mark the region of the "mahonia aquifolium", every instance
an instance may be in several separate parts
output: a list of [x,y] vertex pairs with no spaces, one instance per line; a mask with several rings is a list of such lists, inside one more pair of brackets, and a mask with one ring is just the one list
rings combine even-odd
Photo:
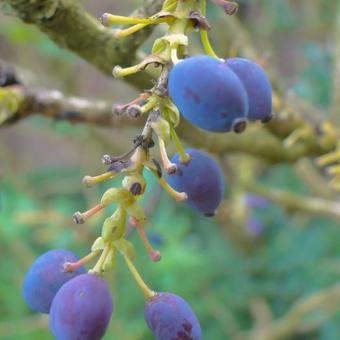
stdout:
[[[167,33],[155,41],[150,55],[136,65],[126,68],[116,66],[113,70],[114,77],[124,77],[141,71],[151,64],[159,66],[161,71],[154,87],[141,93],[139,97],[127,104],[113,106],[114,114],[125,114],[135,118],[144,115],[148,115],[143,131],[134,139],[130,150],[119,156],[104,155],[101,162],[108,167],[105,172],[96,176],[84,176],[83,183],[88,187],[119,176],[123,176],[121,188],[109,188],[103,195],[99,203],[85,212],[77,212],[73,215],[75,223],[82,223],[111,204],[117,204],[117,210],[104,220],[101,235],[94,241],[89,254],[79,259],[69,251],[56,249],[43,254],[34,262],[26,275],[23,286],[23,294],[27,303],[33,310],[49,314],[51,331],[57,340],[94,340],[103,338],[113,311],[113,303],[107,284],[100,275],[114,269],[117,252],[122,255],[133,277],[146,299],[145,316],[146,322],[156,339],[162,340],[175,339],[202,340],[201,326],[193,310],[183,298],[171,293],[155,292],[147,286],[134,265],[134,245],[126,239],[128,222],[135,227],[152,261],[160,261],[161,253],[153,248],[144,229],[148,219],[138,199],[144,194],[147,184],[144,177],[144,171],[150,171],[167,193],[177,201],[183,202],[203,215],[213,216],[223,198],[225,185],[222,172],[216,161],[207,154],[195,149],[184,149],[175,129],[179,122],[181,114],[192,124],[202,129],[216,132],[245,131],[247,121],[268,121],[272,116],[271,89],[270,83],[262,68],[250,60],[239,58],[221,59],[217,57],[209,42],[207,31],[210,27],[205,15],[205,0],[198,2],[194,0],[165,0],[161,11],[148,18],[118,16],[106,13],[100,18],[103,26],[128,25],[125,29],[113,30],[117,39],[121,39],[149,25],[164,23],[168,25]],[[199,30],[202,43],[207,55],[187,57],[188,34],[195,29]],[[224,0],[211,0],[217,5],[222,7],[227,14],[232,15],[237,11],[237,4]],[[171,141],[178,151],[170,161],[166,148]],[[151,157],[150,150],[157,142],[161,162]],[[86,273],[83,265],[98,257],[95,266]]]

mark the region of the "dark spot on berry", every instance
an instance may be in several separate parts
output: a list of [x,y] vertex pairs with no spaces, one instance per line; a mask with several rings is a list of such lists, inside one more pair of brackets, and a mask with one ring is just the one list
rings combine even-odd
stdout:
[[179,331],[176,336],[176,337],[171,340],[193,340],[193,338],[188,334],[182,331]]
[[228,112],[220,112],[220,116],[224,118],[227,118],[229,114]]
[[183,328],[186,332],[191,333],[192,329],[192,325],[188,320],[185,320],[184,324],[183,322]]
[[187,99],[191,99],[196,103],[200,103],[200,98],[198,94],[194,93],[191,89],[187,88],[186,87],[185,92],[184,98]]

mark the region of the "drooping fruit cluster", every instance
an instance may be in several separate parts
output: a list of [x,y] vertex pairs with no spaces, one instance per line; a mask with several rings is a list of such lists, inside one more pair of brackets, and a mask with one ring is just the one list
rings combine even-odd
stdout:
[[[146,250],[154,262],[161,260],[161,253],[152,247],[144,230],[148,219],[139,201],[146,189],[145,171],[150,171],[156,178],[159,184],[177,201],[185,201],[190,207],[206,216],[214,215],[223,198],[225,186],[221,169],[212,157],[198,150],[184,148],[175,130],[180,120],[180,112],[194,125],[206,130],[218,132],[234,131],[241,132],[245,129],[247,120],[268,120],[271,116],[271,91],[270,84],[263,70],[253,62],[238,58],[221,61],[212,50],[207,35],[208,23],[205,17],[205,0],[201,0],[200,9],[197,0],[165,0],[161,11],[148,18],[118,16],[105,13],[101,19],[103,25],[133,25],[127,28],[114,31],[117,39],[125,37],[149,25],[163,23],[168,25],[167,34],[154,42],[151,54],[134,66],[123,68],[117,65],[113,70],[114,77],[123,77],[143,70],[152,63],[161,69],[157,82],[152,88],[141,93],[139,97],[127,104],[114,106],[114,114],[125,114],[134,118],[148,114],[142,133],[134,138],[131,150],[120,156],[103,155],[102,161],[108,168],[104,173],[94,176],[85,176],[83,182],[88,187],[119,176],[123,177],[121,187],[108,189],[103,195],[99,203],[85,212],[76,212],[73,219],[77,223],[84,223],[95,214],[113,204],[117,206],[116,211],[104,220],[101,233],[92,245],[90,253],[79,260],[72,253],[62,250],[51,251],[38,258],[27,274],[23,288],[25,300],[34,311],[49,313],[51,331],[57,340],[94,340],[101,339],[107,328],[113,309],[113,303],[106,282],[99,276],[115,268],[117,253],[122,255],[134,279],[146,298],[145,319],[156,339],[163,340],[185,339],[190,340],[202,340],[201,326],[190,306],[180,297],[171,293],[156,293],[147,286],[133,263],[135,255],[133,244],[126,239],[128,223],[135,227]],[[199,28],[203,45],[208,55],[186,58],[186,51],[188,44],[188,33]],[[228,15],[235,14],[237,7],[234,2],[223,0],[211,0],[222,7]],[[170,161],[166,148],[171,141],[178,151]],[[161,162],[152,157],[150,149],[157,143]],[[95,265],[86,275],[83,265],[98,257]]]
[[[85,273],[85,269],[82,265],[82,260],[70,263],[69,260],[77,260],[76,256],[67,250],[55,249],[43,254],[35,260],[25,278],[23,286],[23,294],[27,303],[33,310],[49,314],[49,321],[51,332],[57,340],[99,340],[104,336],[113,312],[113,303],[107,282],[95,273]],[[136,280],[140,285],[147,300],[145,308],[145,319],[157,340],[186,339],[198,340],[202,338],[200,326],[196,316],[186,301],[177,295],[169,293],[156,293],[150,290],[141,279],[131,261],[127,258],[127,263]],[[69,267],[78,268],[71,273]]]

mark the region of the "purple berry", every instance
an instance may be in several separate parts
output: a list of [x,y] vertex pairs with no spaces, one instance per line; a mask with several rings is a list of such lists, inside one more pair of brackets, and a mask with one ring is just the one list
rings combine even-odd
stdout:
[[268,207],[269,205],[269,203],[267,199],[261,196],[255,194],[249,193],[248,192],[245,196],[245,203],[247,207],[251,208],[260,209],[264,209]]
[[249,217],[246,222],[246,228],[249,234],[253,236],[260,236],[264,228],[264,224],[263,223],[259,218],[253,217]]
[[50,312],[50,329],[57,340],[100,340],[104,335],[109,323],[113,309],[113,304],[107,283],[101,278],[95,274],[83,274],[66,283],[58,292],[53,300]]
[[214,215],[215,211],[223,198],[224,190],[224,181],[222,172],[216,161],[208,155],[196,149],[186,149],[186,152],[191,156],[191,160],[187,163],[181,163],[178,153],[172,158],[171,162],[175,163],[177,167],[176,173],[168,175],[167,179],[170,185],[176,190],[180,192],[186,192],[188,196],[187,203],[189,206],[203,213],[208,216]]
[[232,129],[240,133],[245,127],[245,122],[248,111],[248,99],[246,91],[238,76],[223,62],[215,58],[202,55],[204,56],[196,56],[185,59],[174,66],[170,73],[168,85],[169,95],[183,116],[192,124],[206,130],[217,132],[226,132]]
[[81,267],[77,270],[73,272],[66,272],[63,265],[67,262],[76,262],[78,259],[72,252],[61,249],[56,249],[47,252],[38,257],[33,263],[29,269],[24,279],[23,288],[23,295],[27,304],[32,310],[43,313],[49,313],[50,308],[53,298],[61,287],[68,281],[81,274],[85,273],[85,268]]
[[238,76],[247,92],[249,107],[247,118],[252,121],[257,120],[267,121],[271,119],[272,115],[272,91],[270,82],[264,70],[257,64],[250,60],[242,58],[233,58],[226,60],[226,65],[230,67],[234,73]]
[[184,299],[177,295],[170,293],[158,293],[147,302],[145,309],[145,319],[154,336],[158,340],[202,340],[202,333],[199,321],[188,303]]

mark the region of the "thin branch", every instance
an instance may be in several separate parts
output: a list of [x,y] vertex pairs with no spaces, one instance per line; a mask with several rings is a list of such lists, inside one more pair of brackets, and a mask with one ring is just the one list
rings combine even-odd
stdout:
[[21,101],[20,109],[14,112],[7,111],[7,116],[4,111],[0,117],[0,126],[11,124],[19,120],[35,114],[40,114],[58,120],[65,120],[74,123],[85,123],[99,126],[119,128],[123,126],[141,126],[143,121],[130,119],[125,116],[117,116],[112,113],[112,107],[111,103],[103,101],[92,101],[84,98],[74,97],[65,97],[60,91],[54,90],[26,89],[20,85],[12,85],[1,89],[5,89],[16,94],[18,99]]
[[273,340],[287,338],[298,331],[305,317],[316,311],[323,311],[330,310],[334,313],[338,309],[340,301],[340,283],[335,284],[335,285],[323,290],[317,292],[305,298],[298,300],[287,313],[286,315],[271,324],[267,327],[262,329],[256,329],[246,334],[240,334],[236,339],[267,340]]
[[[140,31],[133,35],[122,40],[116,39],[113,35],[110,29],[103,27],[99,21],[91,15],[82,7],[78,1],[64,0],[52,0],[48,1],[42,0],[33,1],[17,0],[0,0],[0,4],[6,13],[12,14],[16,16],[26,23],[33,24],[46,34],[53,41],[61,47],[72,51],[108,75],[112,75],[112,70],[115,65],[129,66],[136,61],[136,51],[150,35],[152,26]],[[148,16],[153,14],[161,8],[162,0],[146,0],[143,6],[138,10],[134,12],[134,16]],[[127,78],[126,81],[139,88],[150,87],[150,78],[145,74],[141,73],[137,75]]]
[[335,201],[319,198],[310,197],[306,196],[300,196],[286,191],[274,189],[268,189],[262,186],[256,185],[250,185],[246,188],[250,191],[260,195],[284,207],[290,211],[298,211],[303,212],[309,215],[321,215],[334,218],[338,220],[340,217],[340,203]]

